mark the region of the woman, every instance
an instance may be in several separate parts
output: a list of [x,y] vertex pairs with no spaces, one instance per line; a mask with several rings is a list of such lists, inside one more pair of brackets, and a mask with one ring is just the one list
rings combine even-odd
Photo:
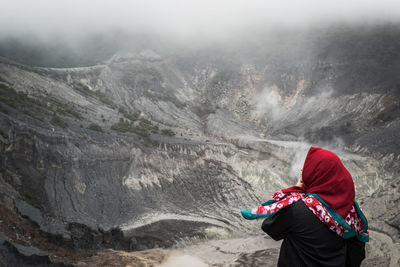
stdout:
[[365,257],[365,242],[369,241],[367,221],[355,200],[355,192],[353,180],[350,174],[336,154],[321,148],[311,147],[307,155],[302,171],[302,176],[296,186],[281,190],[275,193],[271,199],[260,206],[251,210],[242,210],[242,216],[248,219],[266,218],[262,225],[262,230],[276,240],[284,239],[282,243],[278,262],[278,266],[359,266]]

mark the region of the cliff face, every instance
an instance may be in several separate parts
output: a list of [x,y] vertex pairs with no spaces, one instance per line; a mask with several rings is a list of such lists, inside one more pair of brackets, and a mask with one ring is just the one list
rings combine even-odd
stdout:
[[[364,46],[351,52],[347,45],[355,40],[344,33],[343,42],[322,43],[309,38],[299,47],[290,44],[289,40],[283,40],[284,48],[267,48],[249,56],[234,57],[235,51],[187,51],[178,55],[162,56],[149,49],[138,53],[119,52],[102,65],[74,68],[50,68],[30,67],[2,59],[0,63],[1,110],[0,114],[1,144],[0,200],[2,205],[20,216],[27,217],[53,242],[76,249],[91,250],[99,248],[134,250],[158,247],[170,247],[182,239],[235,238],[259,231],[259,225],[245,221],[239,215],[240,209],[254,206],[268,199],[275,190],[294,184],[300,174],[300,168],[310,145],[321,146],[337,152],[354,178],[357,195],[370,222],[371,229],[389,235],[393,242],[400,242],[398,213],[400,160],[400,108],[397,78],[389,73],[375,73],[376,79],[360,74],[372,72],[384,63],[398,69],[397,50],[389,49],[394,57],[386,57],[376,66],[357,68],[366,60],[358,49],[369,49],[369,40],[376,41],[370,33],[364,33]],[[383,261],[391,260],[391,252],[383,252],[384,235],[369,245],[370,255]],[[36,243],[10,233],[9,238],[30,245]],[[309,46],[314,50],[300,54],[296,51]],[[395,250],[399,243],[391,243],[390,248]]]

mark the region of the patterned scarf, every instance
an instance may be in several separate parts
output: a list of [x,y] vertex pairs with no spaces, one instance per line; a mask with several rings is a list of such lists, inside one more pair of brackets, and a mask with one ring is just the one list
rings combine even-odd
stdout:
[[311,147],[307,155],[303,168],[302,178],[305,188],[296,186],[277,191],[270,200],[256,208],[241,211],[243,217],[249,220],[269,217],[278,212],[283,208],[297,201],[303,201],[316,217],[330,229],[343,238],[346,239],[356,236],[361,242],[369,242],[368,223],[365,217],[354,198],[355,193],[353,181],[351,176],[338,157],[332,152],[319,148]]

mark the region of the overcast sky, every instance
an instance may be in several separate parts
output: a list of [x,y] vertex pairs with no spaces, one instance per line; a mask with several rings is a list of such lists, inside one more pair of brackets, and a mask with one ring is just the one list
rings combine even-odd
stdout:
[[313,25],[332,21],[347,22],[400,21],[400,0],[289,0],[184,0],[144,0],[140,1],[130,0],[29,0],[0,0],[0,36],[11,34],[33,33],[45,37],[58,33],[67,36],[81,36],[93,32],[100,32],[118,28],[134,31],[140,30],[159,33],[177,38],[187,38],[200,35],[206,37],[234,34],[252,29],[274,28],[278,26],[287,26],[292,27]]

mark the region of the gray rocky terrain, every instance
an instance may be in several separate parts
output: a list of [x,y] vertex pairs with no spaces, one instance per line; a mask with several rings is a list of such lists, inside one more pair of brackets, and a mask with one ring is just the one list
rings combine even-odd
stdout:
[[260,221],[246,221],[240,215],[240,209],[256,206],[267,200],[274,191],[294,184],[300,174],[300,169],[310,145],[331,149],[339,155],[355,180],[357,198],[369,221],[371,241],[367,245],[367,257],[363,266],[399,266],[400,234],[399,202],[400,198],[400,85],[397,75],[400,71],[399,28],[392,26],[384,30],[380,28],[340,29],[330,32],[307,33],[295,40],[279,36],[265,44],[250,43],[245,47],[185,50],[180,53],[162,54],[150,48],[138,51],[119,51],[107,60],[92,66],[68,68],[33,67],[4,58],[0,58],[0,197],[1,215],[0,230],[4,235],[0,249],[0,263],[14,262],[18,251],[39,251],[41,264],[89,266],[99,264],[100,257],[123,257],[148,260],[151,264],[159,264],[171,248],[191,255],[206,264],[217,266],[265,266],[275,266],[280,244],[261,235]]

